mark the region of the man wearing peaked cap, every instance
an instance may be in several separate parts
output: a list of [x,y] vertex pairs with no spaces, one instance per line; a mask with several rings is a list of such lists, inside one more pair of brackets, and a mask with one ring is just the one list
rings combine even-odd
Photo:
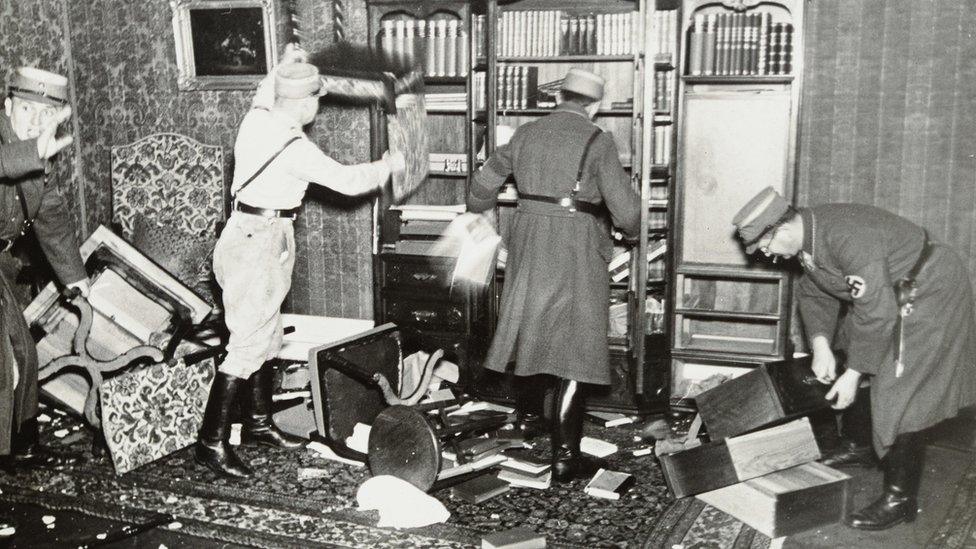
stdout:
[[508,143],[499,147],[476,176],[467,196],[467,208],[476,213],[494,208],[500,186],[513,174],[520,194],[507,245],[509,251],[498,325],[485,362],[486,369],[505,373],[514,359],[514,375],[518,377],[518,425],[527,437],[544,429],[540,404],[543,400],[543,384],[555,380],[557,387],[551,426],[553,478],[558,483],[592,476],[599,464],[580,455],[584,384],[607,385],[611,382],[607,339],[609,286],[606,268],[612,255],[611,223],[630,236],[639,230],[640,202],[619,159],[613,137],[592,122],[604,95],[604,78],[591,72],[575,68],[569,70],[560,86],[559,103],[552,114],[518,128]]
[[57,185],[49,179],[49,161],[71,142],[71,136],[57,137],[58,126],[69,119],[71,112],[68,106],[68,80],[63,76],[32,67],[15,69],[8,82],[3,114],[0,118],[0,210],[11,216],[0,219],[0,322],[6,329],[0,329],[0,454],[5,454],[0,464],[7,467],[63,466],[79,462],[79,458],[46,452],[38,443],[37,422],[37,355],[33,340],[21,313],[29,296],[20,295],[14,282],[22,263],[11,252],[39,244],[59,280],[87,296],[89,289],[87,275],[80,255],[76,230]]
[[[850,527],[877,531],[915,519],[923,450],[921,432],[976,402],[976,322],[970,279],[966,266],[952,249],[931,239],[926,230],[908,220],[873,206],[858,204],[824,204],[794,211],[772,188],[765,189],[746,204],[733,220],[748,253],[759,251],[768,259],[799,257],[803,272],[796,286],[799,311],[813,356],[813,372],[823,383],[833,383],[827,396],[839,410],[851,406],[863,377],[870,378],[870,408],[874,450],[883,457],[884,487],[882,496],[847,519]],[[846,339],[847,370],[838,377],[831,342],[839,330],[838,339]],[[841,317],[842,304],[846,306],[847,314]]]
[[393,173],[406,169],[402,154],[385,154],[382,160],[346,166],[325,155],[303,132],[303,127],[315,120],[320,96],[325,94],[317,67],[305,62],[305,52],[288,46],[279,65],[258,87],[251,110],[242,121],[234,147],[235,165],[232,191],[233,211],[214,250],[214,274],[222,289],[224,319],[230,334],[226,354],[213,383],[194,450],[196,461],[225,476],[244,478],[254,473],[229,444],[231,410],[239,396],[243,415],[242,444],[295,449],[303,447],[303,440],[281,431],[271,419],[273,365],[267,362],[277,356],[281,346],[283,331],[280,308],[290,289],[295,255],[294,222],[309,184],[317,184],[347,195],[370,195],[378,191]]

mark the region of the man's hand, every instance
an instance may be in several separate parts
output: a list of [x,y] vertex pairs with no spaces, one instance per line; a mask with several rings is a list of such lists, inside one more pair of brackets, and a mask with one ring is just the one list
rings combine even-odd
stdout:
[[833,352],[820,352],[814,351],[811,368],[818,381],[824,384],[830,384],[837,378],[836,371],[836,360]]
[[55,137],[59,126],[70,118],[71,114],[71,106],[66,106],[59,109],[53,118],[44,125],[37,140],[37,151],[40,159],[46,160],[51,158],[73,142],[73,137],[69,135],[59,138]]
[[88,298],[90,294],[91,288],[90,281],[86,278],[77,281],[72,283],[67,284],[68,289],[77,289],[83,297]]
[[404,155],[400,152],[394,152],[386,151],[383,156],[383,160],[386,162],[390,169],[391,173],[396,174],[403,172],[406,168],[406,161]]
[[837,399],[831,406],[835,409],[844,409],[850,406],[854,402],[860,381],[861,373],[848,368],[836,381],[825,397],[826,401]]

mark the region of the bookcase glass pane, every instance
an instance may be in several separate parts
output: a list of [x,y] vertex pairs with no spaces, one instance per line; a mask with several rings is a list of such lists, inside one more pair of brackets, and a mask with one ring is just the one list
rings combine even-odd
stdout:
[[733,366],[725,364],[716,364],[705,361],[700,361],[684,359],[673,359],[671,370],[671,401],[683,401],[694,397],[706,390],[751,371],[752,366]]
[[679,308],[762,314],[777,314],[779,307],[779,282],[774,280],[768,281],[755,281],[729,280],[720,278],[679,275],[680,299]]
[[732,220],[739,208],[763,188],[771,186],[782,194],[789,175],[787,170],[788,158],[791,96],[788,90],[769,91],[758,87],[748,93],[716,90],[704,86],[685,93],[685,111],[683,129],[683,146],[680,152],[679,164],[684,171],[682,193],[681,262],[745,266],[750,263],[733,231]]
[[777,322],[728,320],[679,315],[675,346],[680,349],[687,349],[754,354],[776,354],[778,350],[777,339]]

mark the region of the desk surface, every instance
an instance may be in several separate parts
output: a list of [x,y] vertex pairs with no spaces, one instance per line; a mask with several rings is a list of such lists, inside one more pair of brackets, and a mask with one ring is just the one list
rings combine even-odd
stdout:
[[294,327],[295,331],[284,335],[282,349],[278,354],[278,358],[295,361],[307,362],[309,352],[312,348],[350,337],[373,328],[375,324],[373,320],[369,320],[294,314],[283,314],[283,326],[288,327]]

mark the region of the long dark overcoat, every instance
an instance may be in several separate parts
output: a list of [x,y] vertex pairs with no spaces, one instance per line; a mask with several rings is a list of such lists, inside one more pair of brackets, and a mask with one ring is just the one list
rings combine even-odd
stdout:
[[850,303],[842,328],[847,340],[848,367],[871,376],[871,407],[875,450],[883,456],[898,434],[919,431],[957,414],[959,409],[976,403],[976,320],[969,273],[956,252],[937,242],[917,278],[918,292],[913,311],[904,318],[903,371],[899,377],[896,370],[896,322],[900,311],[893,284],[907,275],[920,256],[926,236],[922,228],[903,218],[873,206],[849,204],[828,204],[800,211],[804,221],[804,273],[797,286],[799,307],[808,337],[823,335],[829,340],[835,332],[841,302]]
[[[607,219],[544,202],[520,200],[512,219],[507,241],[508,256],[497,330],[486,357],[485,368],[503,372],[513,360],[515,375],[549,374],[586,383],[610,384],[607,336],[609,285],[607,266],[613,250]],[[476,177],[468,196],[468,210],[478,212],[494,207],[499,188],[510,175],[514,175],[519,192],[558,198],[568,197],[573,188],[586,143],[596,128],[582,108],[572,103],[563,103],[552,114],[518,128],[508,145],[499,147]],[[639,229],[640,202],[622,165],[612,136],[602,132],[591,146],[585,162],[578,200],[605,204],[613,224],[631,236]]]
[[[13,239],[19,235],[24,217],[17,195],[16,183],[20,183],[27,203],[28,213],[35,219],[33,230],[49,262],[60,280],[66,283],[76,282],[86,277],[85,269],[80,256],[75,228],[56,184],[45,177],[45,163],[38,158],[36,139],[21,141],[14,133],[6,116],[0,113],[0,238]],[[2,326],[0,330],[0,454],[9,453],[11,429],[25,419],[35,417],[37,410],[37,356],[35,347],[22,313],[25,304],[19,302],[13,290],[13,273],[0,267],[0,322]],[[19,381],[14,391],[12,358],[15,358],[19,373]],[[3,263],[8,266],[14,263],[5,257]]]

